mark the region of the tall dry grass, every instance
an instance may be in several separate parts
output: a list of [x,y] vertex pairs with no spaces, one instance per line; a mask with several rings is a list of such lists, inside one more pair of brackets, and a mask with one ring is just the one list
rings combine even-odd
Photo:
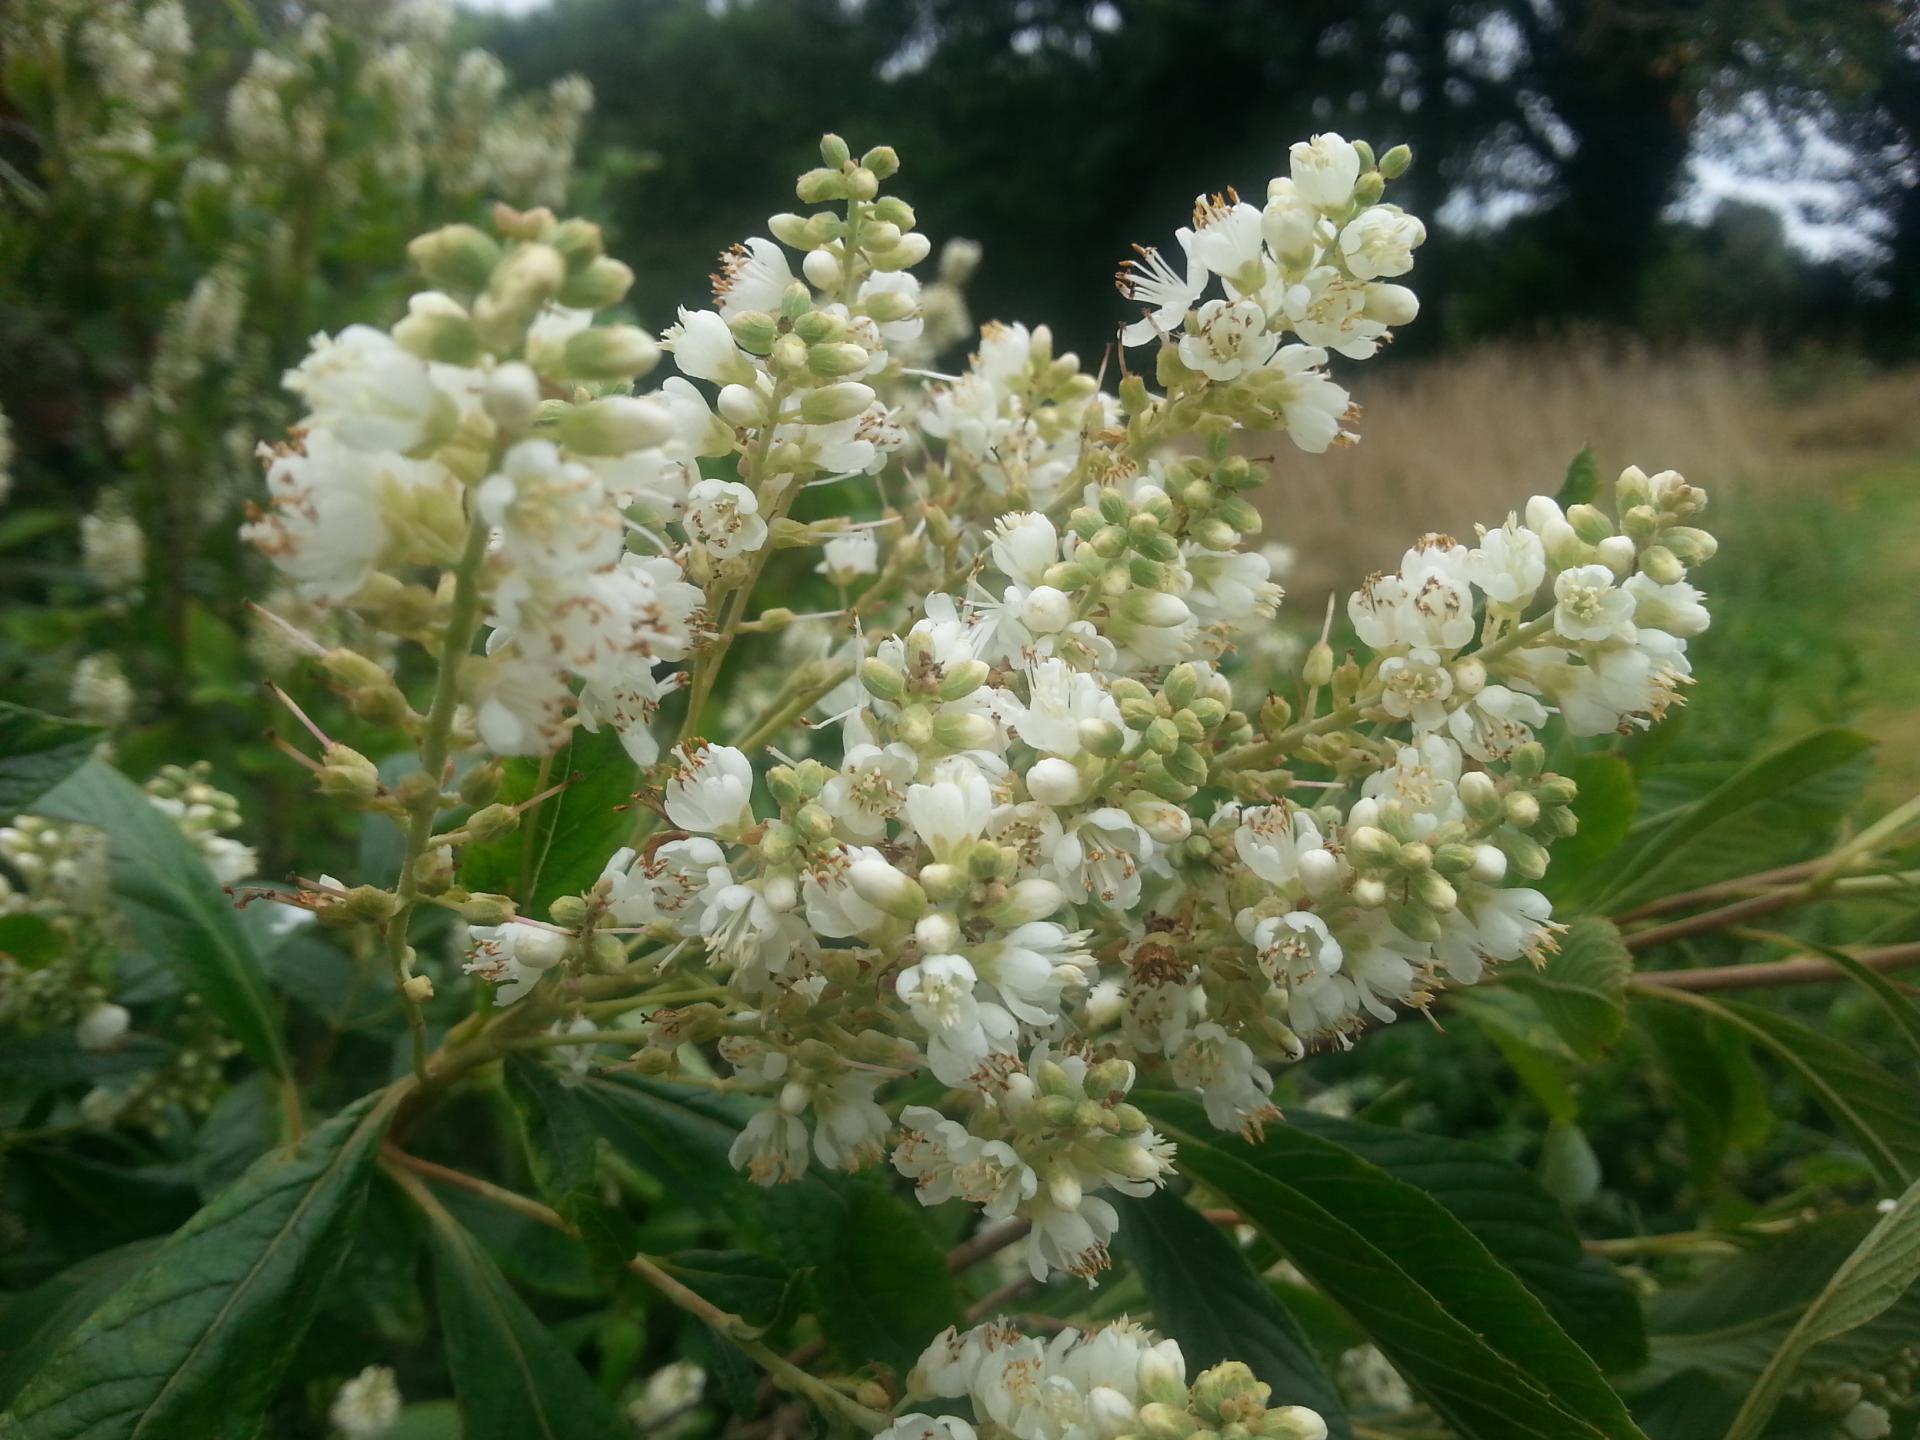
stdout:
[[1268,536],[1292,546],[1299,556],[1287,586],[1303,604],[1397,562],[1405,538],[1436,530],[1470,539],[1474,522],[1495,523],[1533,493],[1553,493],[1573,455],[1592,444],[1605,475],[1628,465],[1677,470],[1723,493],[1814,482],[1835,465],[1890,451],[1920,449],[1920,368],[1874,375],[1837,358],[1781,364],[1754,351],[1658,348],[1639,342],[1590,337],[1573,342],[1493,344],[1439,360],[1362,374],[1353,388],[1363,410],[1360,444],[1319,457],[1298,455],[1283,439],[1258,451],[1275,457],[1276,483],[1265,493]]

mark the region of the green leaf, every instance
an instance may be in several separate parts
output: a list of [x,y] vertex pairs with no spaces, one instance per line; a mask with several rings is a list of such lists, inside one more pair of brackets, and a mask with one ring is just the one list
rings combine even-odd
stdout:
[[34,1093],[83,1081],[96,1084],[109,1079],[131,1075],[160,1066],[172,1055],[171,1047],[153,1037],[127,1036],[115,1050],[99,1052],[83,1050],[69,1031],[19,1038],[10,1036],[0,1048],[0,1090],[21,1090]]
[[1748,1148],[1761,1142],[1771,1130],[1773,1115],[1745,1033],[1732,1027],[1715,1023],[1695,1010],[1675,1006],[1635,1005],[1635,1021],[1647,1042],[1667,1101],[1680,1117],[1695,1183],[1706,1189],[1718,1183],[1720,1169],[1730,1149]]
[[1639,846],[1590,903],[1597,910],[1616,911],[1637,894],[1635,889],[1678,850],[1714,827],[1855,760],[1871,748],[1872,741],[1860,732],[1829,726],[1811,732],[1750,762],[1658,827],[1647,841]]
[[14,1402],[8,1440],[159,1440],[191,1434],[238,1440],[260,1434],[265,1411],[320,1302],[325,1283],[345,1254],[392,1105],[375,1094],[344,1111],[292,1150],[269,1153],[164,1244],[140,1273],[74,1332]]
[[1551,868],[1541,886],[1560,909],[1572,898],[1592,891],[1608,877],[1604,862],[1626,841],[1640,805],[1639,788],[1631,765],[1621,756],[1610,754],[1577,755],[1561,768],[1579,786],[1572,810],[1578,822],[1577,832],[1553,846]]
[[1802,1361],[1811,1350],[1880,1316],[1904,1296],[1920,1276],[1920,1182],[1909,1188],[1833,1275],[1824,1289],[1798,1320],[1758,1378],[1728,1432],[1726,1440],[1755,1440],[1789,1387],[1795,1382]]
[[1495,1046],[1532,1096],[1553,1122],[1576,1123],[1581,1110],[1569,1074],[1581,1062],[1548,1025],[1533,1002],[1505,986],[1495,985],[1454,992],[1450,1003],[1469,1018]]
[[[1644,1376],[1653,1381],[1683,1373],[1707,1371],[1738,1384],[1743,1393],[1771,1359],[1793,1327],[1878,1220],[1874,1212],[1856,1211],[1822,1217],[1777,1236],[1766,1237],[1716,1264],[1694,1280],[1666,1286],[1650,1301],[1651,1359]],[[1911,1287],[1900,1301],[1877,1318],[1816,1347],[1800,1362],[1801,1377],[1806,1381],[1879,1368],[1920,1333],[1920,1287]]]
[[1878,972],[1868,967],[1844,951],[1814,942],[1803,942],[1843,970],[1881,1004],[1916,1054],[1920,1054],[1920,1006]]
[[0,953],[26,969],[38,969],[58,957],[64,949],[65,943],[57,929],[45,918],[28,912],[0,916]]
[[806,1284],[824,1332],[843,1361],[853,1367],[877,1361],[903,1374],[916,1362],[931,1336],[962,1319],[960,1299],[942,1247],[933,1240],[926,1211],[898,1195],[878,1175],[819,1175],[761,1192],[763,1214],[781,1255],[810,1270]]
[[53,716],[5,702],[0,702],[0,815],[9,817],[30,808],[39,798],[87,762],[103,733],[96,727]]
[[1645,1330],[1638,1301],[1625,1281],[1605,1263],[1587,1255],[1559,1203],[1525,1169],[1490,1150],[1468,1141],[1315,1115],[1300,1115],[1294,1126],[1336,1143],[1400,1181],[1417,1188],[1448,1211],[1542,1302],[1568,1334],[1606,1370],[1625,1370],[1639,1364],[1646,1356]]
[[1155,1327],[1179,1343],[1191,1374],[1232,1358],[1244,1362],[1273,1389],[1272,1404],[1302,1404],[1321,1413],[1334,1437],[1344,1440],[1352,1434],[1339,1394],[1295,1319],[1233,1243],[1182,1199],[1163,1191],[1142,1199],[1118,1199],[1121,1221],[1116,1237],[1120,1258],[1139,1275],[1153,1307]]
[[140,943],[196,991],[253,1059],[282,1078],[292,1073],[281,1040],[280,1025],[262,976],[261,960],[228,900],[184,836],[131,781],[100,761],[90,761],[39,800],[35,810],[50,817],[89,824],[105,831],[110,839],[114,895]]
[[444,1330],[448,1365],[462,1416],[465,1440],[621,1440],[630,1434],[574,1356],[523,1303],[477,1241],[437,1205],[428,1209],[436,1298]]
[[1598,492],[1599,474],[1597,455],[1592,445],[1587,445],[1570,462],[1555,498],[1556,502],[1563,510],[1575,504],[1591,504]]
[[1915,1089],[1858,1052],[1857,1048],[1769,1010],[1736,1002],[1723,1002],[1669,987],[1646,986],[1638,993],[1672,1004],[1687,1006],[1714,1020],[1740,1030],[1786,1065],[1863,1153],[1890,1190],[1903,1189],[1920,1170],[1920,1096]]
[[1315,1283],[1348,1311],[1398,1370],[1447,1423],[1478,1440],[1639,1440],[1639,1432],[1588,1356],[1569,1338],[1542,1303],[1456,1217],[1428,1194],[1324,1136],[1295,1125],[1273,1127],[1258,1145],[1214,1134],[1198,1104],[1179,1096],[1136,1092],[1135,1102],[1178,1142],[1181,1167],[1226,1197]]
[[1558,950],[1539,970],[1516,965],[1500,973],[1502,983],[1532,998],[1555,1031],[1577,1055],[1590,1060],[1599,1058],[1624,1031],[1626,1020],[1626,983],[1632,971],[1632,960],[1613,924],[1597,917],[1583,916],[1573,922]]
[[756,1209],[747,1184],[727,1159],[727,1152],[749,1113],[728,1097],[644,1077],[595,1070],[573,1087],[582,1114],[627,1160],[662,1183],[678,1199],[703,1214],[717,1205],[750,1214]]
[[[595,735],[576,730],[568,746],[543,767],[548,787],[574,777],[568,788],[526,813],[518,830],[497,841],[470,849],[463,859],[461,880],[470,889],[528,896],[523,913],[544,917],[555,899],[587,890],[599,877],[607,860],[631,836],[634,820],[627,806],[638,780],[638,769],[625,751],[616,732],[608,726]],[[519,803],[540,792],[543,769],[541,762],[518,759],[508,762],[499,798],[504,803]]]
[[9,1298],[0,1309],[0,1406],[4,1406],[47,1361],[60,1343],[81,1323],[127,1282],[155,1252],[159,1240],[138,1240],[103,1251],[51,1277],[32,1290]]
[[578,1099],[576,1085],[567,1083],[552,1065],[526,1055],[510,1055],[504,1065],[506,1088],[520,1129],[534,1179],[542,1195],[552,1203],[586,1191],[594,1182],[596,1134]]
[[719,1307],[765,1329],[781,1319],[795,1288],[796,1276],[780,1261],[753,1252],[736,1250],[686,1250],[658,1260],[661,1268]]

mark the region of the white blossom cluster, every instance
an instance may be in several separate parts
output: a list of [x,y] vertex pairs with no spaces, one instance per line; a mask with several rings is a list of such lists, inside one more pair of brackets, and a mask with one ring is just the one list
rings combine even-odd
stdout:
[[[1108,1194],[1143,1195],[1170,1174],[1173,1149],[1126,1099],[1138,1073],[1196,1093],[1221,1129],[1254,1133],[1274,1119],[1274,1068],[1505,962],[1545,959],[1557,929],[1539,890],[1550,843],[1573,832],[1573,791],[1534,736],[1554,716],[1583,736],[1648,724],[1677,699],[1705,613],[1686,573],[1714,549],[1695,522],[1705,497],[1675,474],[1626,470],[1614,488],[1618,515],[1540,497],[1471,544],[1430,534],[1347,601],[1358,648],[1339,664],[1324,638],[1301,662],[1297,696],[1235,696],[1233,665],[1280,605],[1254,498],[1267,473],[1235,440],[1282,428],[1307,452],[1340,442],[1355,414],[1326,364],[1370,355],[1417,307],[1400,284],[1424,231],[1380,197],[1407,160],[1326,135],[1295,148],[1263,211],[1228,197],[1198,203],[1181,273],[1144,251],[1121,282],[1145,313],[1124,338],[1155,347],[1154,382],[1130,373],[1107,395],[1039,329],[989,323],[964,376],[936,376],[901,361],[924,332],[924,298],[909,271],[930,249],[906,203],[880,192],[898,159],[830,138],[797,192],[812,214],[785,214],[721,260],[713,309],[683,312],[659,343],[679,373],[648,394],[630,393],[657,347],[633,327],[591,323],[628,278],[583,223],[502,210],[498,238],[458,226],[415,242],[430,290],[397,326],[324,336],[290,380],[310,414],[269,465],[273,505],[248,532],[304,595],[447,654],[432,706],[413,710],[377,663],[334,649],[321,662],[337,686],[417,732],[500,755],[551,754],[574,729],[611,725],[647,773],[633,838],[589,891],[537,916],[458,887],[452,850],[510,828],[518,811],[487,805],[421,855],[437,897],[474,923],[469,972],[497,986],[496,1001],[554,1007],[586,972],[625,977],[652,1036],[634,1063],[668,1072],[692,1043],[723,1069],[715,1084],[768,1098],[734,1145],[734,1161],[762,1183],[889,1159],[931,1206],[958,1197],[992,1218],[1028,1221],[1031,1273],[1097,1275],[1119,1217]],[[762,687],[767,709],[723,740],[711,726],[722,670],[757,634],[805,625],[825,643]],[[844,609],[809,621],[763,593],[779,549],[814,550]],[[877,521],[794,519],[795,500],[819,484],[882,498]],[[390,808],[364,760],[331,743],[321,785]],[[889,1108],[885,1086],[923,1073],[947,1091],[939,1104]],[[646,1000],[691,989],[705,998],[669,1010]],[[660,758],[669,696],[680,739]]]
[[1124,1319],[1093,1332],[1066,1330],[1043,1342],[1004,1322],[992,1322],[962,1333],[949,1329],[932,1342],[908,1379],[908,1398],[968,1399],[975,1422],[945,1414],[900,1414],[876,1440],[1002,1440],[1123,1440],[1127,1437],[1261,1437],[1265,1440],[1324,1440],[1328,1427],[1315,1411],[1298,1405],[1267,1406],[1272,1391],[1241,1362],[1224,1361],[1189,1381],[1180,1346]]

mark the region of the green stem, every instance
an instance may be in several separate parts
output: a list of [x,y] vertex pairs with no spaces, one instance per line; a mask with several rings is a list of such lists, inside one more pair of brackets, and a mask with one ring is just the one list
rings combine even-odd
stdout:
[[415,1076],[423,1082],[427,1079],[427,1043],[425,1023],[419,1004],[404,991],[411,970],[410,923],[420,899],[415,864],[426,851],[440,807],[440,790],[448,758],[452,725],[459,694],[459,673],[469,653],[480,613],[480,577],[490,533],[489,527],[476,513],[470,521],[467,539],[455,573],[455,585],[440,653],[434,691],[419,749],[421,768],[431,784],[412,804],[395,892],[397,906],[385,929],[387,959],[408,1018],[412,1041],[412,1062]]

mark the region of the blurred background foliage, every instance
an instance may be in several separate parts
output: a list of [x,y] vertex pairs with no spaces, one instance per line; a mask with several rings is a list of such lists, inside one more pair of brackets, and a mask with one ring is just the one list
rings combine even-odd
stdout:
[[[1415,277],[1426,312],[1352,383],[1366,410],[1360,446],[1325,458],[1279,453],[1268,534],[1294,551],[1286,625],[1315,630],[1324,606],[1425,528],[1458,532],[1558,486],[1570,456],[1591,444],[1603,469],[1676,467],[1715,493],[1714,627],[1694,649],[1700,684],[1656,738],[1555,758],[1595,781],[1592,819],[1627,858],[1652,826],[1698,805],[1753,758],[1843,725],[1875,742],[1797,772],[1803,806],[1747,806],[1693,839],[1653,892],[1607,903],[1643,971],[1759,963],[1814,946],[1893,947],[1920,936],[1911,887],[1812,897],[1767,920],[1665,939],[1634,903],[1818,857],[1920,788],[1920,118],[1920,6],[1893,0],[559,0],[528,16],[463,14],[449,50],[484,45],[507,69],[485,118],[505,140],[555,134],[546,90],[577,73],[594,87],[568,203],[608,225],[610,251],[634,266],[633,318],[657,330],[702,296],[717,254],[783,207],[822,130],[896,146],[925,230],[984,246],[967,298],[976,317],[1045,322],[1095,366],[1124,314],[1110,275],[1134,243],[1166,245],[1200,188],[1257,187],[1296,137],[1323,129],[1416,148],[1401,200],[1431,226]],[[77,659],[111,651],[130,683],[115,759],[134,776],[201,758],[239,803],[265,875],[354,865],[358,845],[265,741],[260,674],[282,664],[242,608],[263,580],[230,537],[253,476],[246,446],[291,418],[273,383],[313,331],[389,311],[406,290],[399,241],[502,196],[505,170],[471,186],[288,185],[208,229],[178,204],[189,156],[226,146],[217,118],[259,44],[292,45],[309,6],[195,0],[196,65],[125,207],[67,209],[48,95],[9,52],[0,105],[0,406],[13,420],[12,494],[0,508],[0,696],[68,713]],[[1412,1020],[1288,1073],[1287,1105],[1484,1142],[1531,1169],[1642,1294],[1661,1363],[1610,1362],[1655,1440],[1719,1432],[1678,1417],[1674,1377],[1712,1411],[1743,1372],[1716,1344],[1766,1353],[1857,1235],[1874,1182],[1857,1144],[1782,1057],[1687,1009],[1639,1002],[1609,1044],[1582,1054],[1495,995],[1441,1013],[1448,1044]],[[25,1294],[101,1248],[165,1233],[192,1207],[183,1175],[236,1128],[240,1089],[215,1114],[83,1162],[173,1180],[150,1203],[62,1219],[77,1191],[21,1181],[53,1170],[53,1151],[15,1153],[6,1198],[25,1226],[0,1279]],[[709,1360],[698,1331],[624,1299],[603,1313],[522,1229],[488,1239],[612,1398],[670,1359]],[[295,1376],[321,1397],[373,1353],[398,1354],[408,1395],[445,1394],[409,1260],[373,1252]],[[207,276],[241,254],[243,344],[199,371],[167,447],[110,433],[107,418],[152,380],[172,323]],[[1912,1064],[1867,991],[1827,983],[1767,994],[1768,1009],[1866,1058],[1909,1093]],[[339,1051],[374,1072],[393,1059],[394,1015],[326,1014],[293,987],[320,963],[304,954],[284,968],[309,1060]],[[147,537],[139,584],[115,589],[87,564],[84,521],[123,504]],[[407,139],[374,86],[329,135],[329,154],[349,169]],[[638,1185],[661,1247],[701,1242],[715,1223]],[[1356,1352],[1338,1315],[1276,1279],[1331,1364]],[[1754,1256],[1790,1291],[1742,1341],[1742,1265]],[[476,1101],[449,1118],[451,1157],[494,1145],[497,1120]],[[1786,1261],[1833,1236],[1780,1235],[1819,1213],[1847,1231],[1818,1264]],[[1888,1344],[1911,1399],[1913,1296]],[[262,242],[290,214],[308,239],[292,266]],[[1575,901],[1609,868],[1567,863],[1552,884]],[[280,1412],[288,1435],[324,1434],[316,1404]],[[271,1143],[272,1120],[245,1113],[242,1159]],[[363,32],[347,25],[331,62],[356,75]],[[1844,1405],[1777,1434],[1835,1435]],[[696,1400],[675,1421],[700,1434],[722,1423]],[[1085,1304],[1063,1289],[1033,1299],[1037,1311]],[[386,7],[362,0],[367,35]],[[1141,1305],[1123,1284],[1102,1302]]]

